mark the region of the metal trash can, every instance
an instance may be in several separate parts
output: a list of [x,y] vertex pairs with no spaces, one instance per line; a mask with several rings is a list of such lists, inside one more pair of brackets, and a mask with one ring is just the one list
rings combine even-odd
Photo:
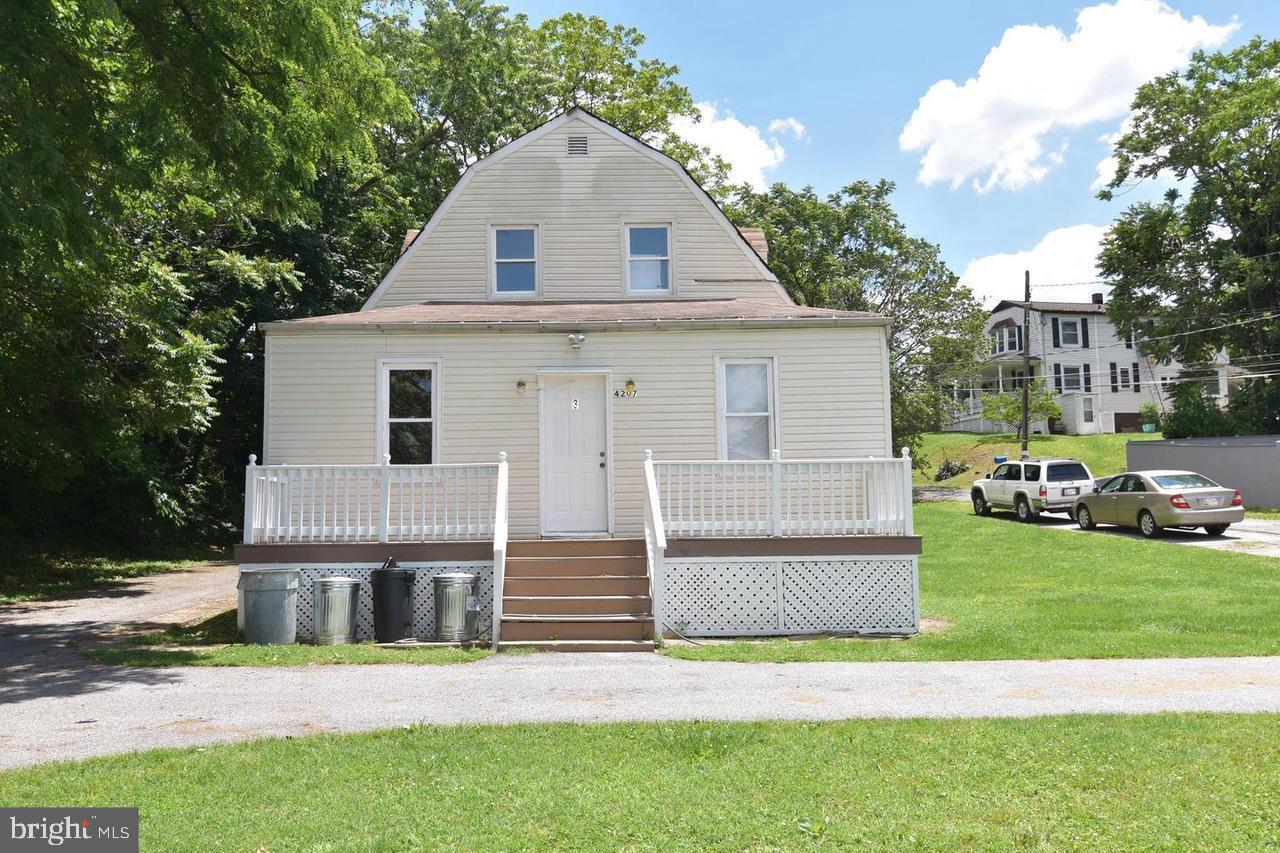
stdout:
[[476,635],[478,608],[477,600],[478,582],[477,575],[466,573],[454,572],[436,575],[433,579],[435,608],[436,638],[443,642],[456,642],[473,640]]
[[389,643],[415,637],[414,626],[413,597],[416,574],[415,570],[398,566],[394,559],[388,559],[383,566],[372,571],[371,576],[374,618],[374,633],[376,642]]
[[268,569],[241,569],[237,587],[243,597],[243,630],[248,643],[269,645],[290,644],[296,642],[297,601],[300,573],[297,569],[272,568]]
[[356,643],[357,617],[360,589],[360,580],[348,577],[326,577],[313,580],[313,620],[314,642],[318,646]]

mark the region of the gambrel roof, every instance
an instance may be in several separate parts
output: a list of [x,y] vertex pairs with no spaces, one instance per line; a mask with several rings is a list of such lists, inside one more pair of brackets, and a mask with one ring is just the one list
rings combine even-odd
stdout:
[[[735,227],[716,203],[679,162],[613,126],[581,107],[576,107],[553,118],[468,167],[422,229],[407,245],[382,281],[362,307],[367,310],[379,306],[388,290],[406,270],[413,268],[416,259],[431,242],[433,234],[477,177],[571,122],[577,121],[617,142],[671,172],[697,203],[693,209],[700,206],[715,224],[704,226],[714,231],[719,230],[740,251],[742,260],[732,262],[744,272],[750,270],[751,280],[758,282],[762,290],[790,303],[790,298],[754,244],[763,245],[763,234],[756,229],[746,229],[746,236]],[[495,205],[494,217],[502,215],[502,205]],[[698,281],[714,281],[719,279],[703,278]]]

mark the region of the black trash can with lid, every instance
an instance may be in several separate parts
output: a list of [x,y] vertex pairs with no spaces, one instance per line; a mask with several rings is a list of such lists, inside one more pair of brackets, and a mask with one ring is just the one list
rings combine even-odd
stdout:
[[374,633],[376,642],[386,643],[414,637],[413,591],[416,578],[415,570],[398,566],[394,559],[388,559],[383,566],[372,571],[371,576],[374,616]]

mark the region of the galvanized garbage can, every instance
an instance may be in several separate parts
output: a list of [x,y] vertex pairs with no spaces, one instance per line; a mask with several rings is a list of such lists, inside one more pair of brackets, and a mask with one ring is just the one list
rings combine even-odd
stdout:
[[473,640],[476,634],[478,578],[474,574],[455,572],[436,575],[433,580],[437,640],[444,642],[456,642]]
[[269,645],[294,643],[296,639],[296,610],[300,573],[298,569],[273,568],[269,569],[241,569],[237,586],[243,597],[243,630],[248,643]]
[[318,646],[356,643],[357,616],[361,581],[348,577],[325,577],[313,580],[313,619],[314,641]]

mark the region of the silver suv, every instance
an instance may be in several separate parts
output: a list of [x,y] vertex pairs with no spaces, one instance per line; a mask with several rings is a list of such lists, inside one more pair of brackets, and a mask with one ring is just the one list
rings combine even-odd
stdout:
[[1092,494],[1094,477],[1084,462],[1071,459],[1030,459],[1002,462],[986,477],[975,481],[971,490],[971,499],[976,515],[989,515],[993,508],[1012,509],[1023,522],[1033,522],[1041,512],[1062,513],[1074,518],[1074,508],[1082,495]]

